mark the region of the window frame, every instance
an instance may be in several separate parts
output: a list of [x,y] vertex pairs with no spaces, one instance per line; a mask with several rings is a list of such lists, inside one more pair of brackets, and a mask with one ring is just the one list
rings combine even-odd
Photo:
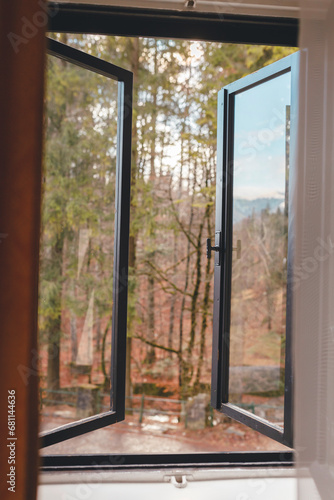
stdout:
[[[209,14],[204,13],[171,11],[137,8],[128,8],[79,4],[67,4],[48,2],[49,21],[48,32],[97,34],[104,35],[161,37],[189,39],[227,43],[236,43],[291,46],[298,47],[299,20],[295,18]],[[291,467],[294,463],[294,451],[280,452],[256,452],[244,452],[198,453],[192,455],[174,454],[158,455],[154,454],[136,455],[57,455],[41,456],[41,471],[78,470],[98,470],[138,468],[150,469],[158,468],[219,467]]]
[[280,469],[293,467],[294,463],[294,453],[290,451],[255,451],[253,452],[230,452],[179,454],[140,454],[122,455],[118,454],[74,455],[57,455],[41,456],[41,471],[48,472],[98,470],[132,470],[140,468],[147,470],[163,469],[202,468],[208,469],[217,468],[270,468]]
[[197,12],[190,9],[186,10],[174,10],[122,7],[99,5],[48,2],[49,22],[48,31],[55,32],[78,33],[136,37],[176,38],[216,42],[290,46],[298,46],[298,40],[299,20],[295,18],[241,15],[231,14]]
[[214,408],[232,418],[289,447],[293,447],[293,403],[292,328],[291,310],[292,306],[292,269],[294,236],[294,167],[289,170],[289,204],[287,276],[285,377],[284,402],[284,425],[283,429],[229,402],[230,315],[231,301],[232,241],[233,181],[234,121],[234,104],[235,96],[287,73],[291,72],[290,166],[296,164],[296,151],[297,137],[299,53],[298,52],[265,67],[253,74],[249,75],[226,86],[219,92],[218,101],[216,211],[216,234],[221,235],[222,242],[215,241],[220,248],[215,257],[212,368],[211,403]]
[[47,38],[47,53],[84,69],[114,80],[118,82],[118,95],[117,99],[118,119],[117,126],[115,212],[113,287],[112,324],[111,373],[110,410],[96,415],[60,426],[52,430],[41,433],[39,437],[39,447],[43,448],[109,425],[124,420],[125,414],[126,343],[127,329],[128,263],[129,235],[130,201],[131,169],[132,102],[133,82],[133,76],[131,72],[55,40]]

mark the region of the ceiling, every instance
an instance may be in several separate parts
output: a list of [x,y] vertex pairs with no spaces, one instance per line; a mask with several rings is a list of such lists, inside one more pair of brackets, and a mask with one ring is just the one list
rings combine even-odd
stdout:
[[58,0],[59,3],[64,3],[89,4],[128,7],[149,8],[156,9],[181,10],[203,12],[216,12],[220,14],[253,15],[275,16],[284,17],[299,17],[299,0],[233,0],[229,1],[225,0],[190,0],[195,2],[195,7],[187,7],[186,4],[189,0]]

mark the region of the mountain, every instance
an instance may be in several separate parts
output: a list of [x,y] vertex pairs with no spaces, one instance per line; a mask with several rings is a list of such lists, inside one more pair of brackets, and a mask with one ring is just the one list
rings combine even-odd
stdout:
[[260,214],[262,210],[269,208],[269,212],[276,212],[278,207],[282,208],[284,205],[284,198],[259,198],[251,200],[239,198],[235,198],[233,202],[233,223],[238,223],[243,219],[249,217],[253,214]]

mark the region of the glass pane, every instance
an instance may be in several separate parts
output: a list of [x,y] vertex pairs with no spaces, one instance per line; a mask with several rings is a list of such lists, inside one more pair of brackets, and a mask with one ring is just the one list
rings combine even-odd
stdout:
[[229,398],[231,402],[279,426],[283,426],[286,318],[288,208],[288,199],[291,81],[291,73],[286,73],[241,93],[235,96],[234,161],[233,194],[233,253],[231,295],[230,360]]
[[44,169],[44,192],[42,218],[39,315],[40,374],[40,405],[41,431],[48,430],[110,409],[110,379],[112,290],[114,230],[117,121],[117,82],[83,69],[49,55],[48,60],[45,121],[46,137]]
[[[122,454],[220,452],[224,451],[285,450],[284,446],[237,422],[233,422],[209,406],[210,396],[212,348],[212,319],[214,259],[207,261],[205,253],[205,239],[214,236],[215,227],[216,131],[217,90],[250,71],[244,48],[200,42],[160,39],[67,35],[67,43],[109,61],[123,68],[139,68],[135,75],[132,147],[132,191],[129,264],[126,415],[123,421],[42,449],[41,454],[109,453],[117,454],[116,463],[122,463]],[[97,372],[102,347],[97,340],[106,330],[111,304],[110,297],[110,306],[93,315],[93,352],[92,385],[103,385],[104,377]],[[63,417],[54,422],[53,415],[62,407],[43,402],[43,411],[43,427],[69,422]],[[100,142],[95,146],[89,136],[90,152],[95,151],[114,166],[114,155],[101,147],[102,137],[96,135]],[[103,138],[114,146],[116,136],[115,113],[111,113],[110,131]],[[103,253],[107,253],[109,241],[105,230],[106,223],[100,220],[101,233],[93,233],[104,242]],[[75,393],[78,386],[71,382],[62,363],[61,389],[72,384]],[[103,188],[113,197],[114,177],[110,176]],[[110,344],[105,349],[106,372],[109,372]],[[86,71],[79,85],[83,88],[92,76]],[[108,253],[103,269],[112,269],[112,260]],[[61,360],[64,356],[69,344],[62,339]],[[62,310],[63,317],[74,309],[67,304]],[[85,113],[85,103],[81,99],[76,108]],[[63,66],[58,64],[50,78],[56,78],[55,71],[63,71]],[[46,354],[44,354],[44,387],[46,387]],[[89,296],[85,296],[84,317],[89,305]],[[113,215],[113,199],[105,205]],[[100,410],[107,410],[107,398],[103,399]],[[98,284],[92,276],[95,285],[94,300],[96,304]],[[112,82],[108,81],[102,89],[111,91]],[[62,139],[66,144],[69,139],[64,132]],[[69,326],[63,333],[70,336]],[[77,259],[78,244],[73,259]],[[110,107],[115,103],[110,96]],[[221,70],[216,67],[221,60]]]

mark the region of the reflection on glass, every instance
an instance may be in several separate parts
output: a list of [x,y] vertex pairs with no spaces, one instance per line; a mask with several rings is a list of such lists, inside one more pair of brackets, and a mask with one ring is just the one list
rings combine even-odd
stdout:
[[110,406],[110,370],[113,256],[117,120],[117,82],[77,67],[53,57],[48,58],[46,113],[45,117],[46,139],[43,207],[42,220],[39,315],[40,371],[40,407],[42,431],[107,410]]
[[[125,67],[132,67],[138,41],[139,72],[134,102],[133,123],[136,129],[133,138],[134,182],[130,237],[128,302],[127,383],[125,420],[42,449],[40,454],[108,454],[111,465],[122,463],[124,454],[179,453],[268,450],[285,450],[284,446],[237,422],[227,421],[225,415],[209,407],[212,347],[213,259],[207,261],[202,244],[205,237],[214,234],[214,205],[216,153],[212,132],[216,127],[215,115],[209,125],[198,128],[198,101],[191,92],[202,78],[197,54],[192,67],[186,69],[185,63],[190,60],[177,41],[144,39],[128,40],[120,37],[76,36],[67,38],[69,43]],[[110,359],[115,178],[116,114],[117,87],[115,82],[50,57],[47,84],[45,181],[40,286],[41,417],[43,431],[109,409]],[[241,241],[241,262],[244,257],[244,240],[238,236]],[[206,110],[208,96],[205,89],[203,104]]]
[[229,384],[230,402],[249,410],[273,423],[283,427],[285,351],[287,264],[288,206],[288,189],[291,83],[290,72],[236,95],[235,101],[233,204],[233,248],[230,345],[230,380]]

